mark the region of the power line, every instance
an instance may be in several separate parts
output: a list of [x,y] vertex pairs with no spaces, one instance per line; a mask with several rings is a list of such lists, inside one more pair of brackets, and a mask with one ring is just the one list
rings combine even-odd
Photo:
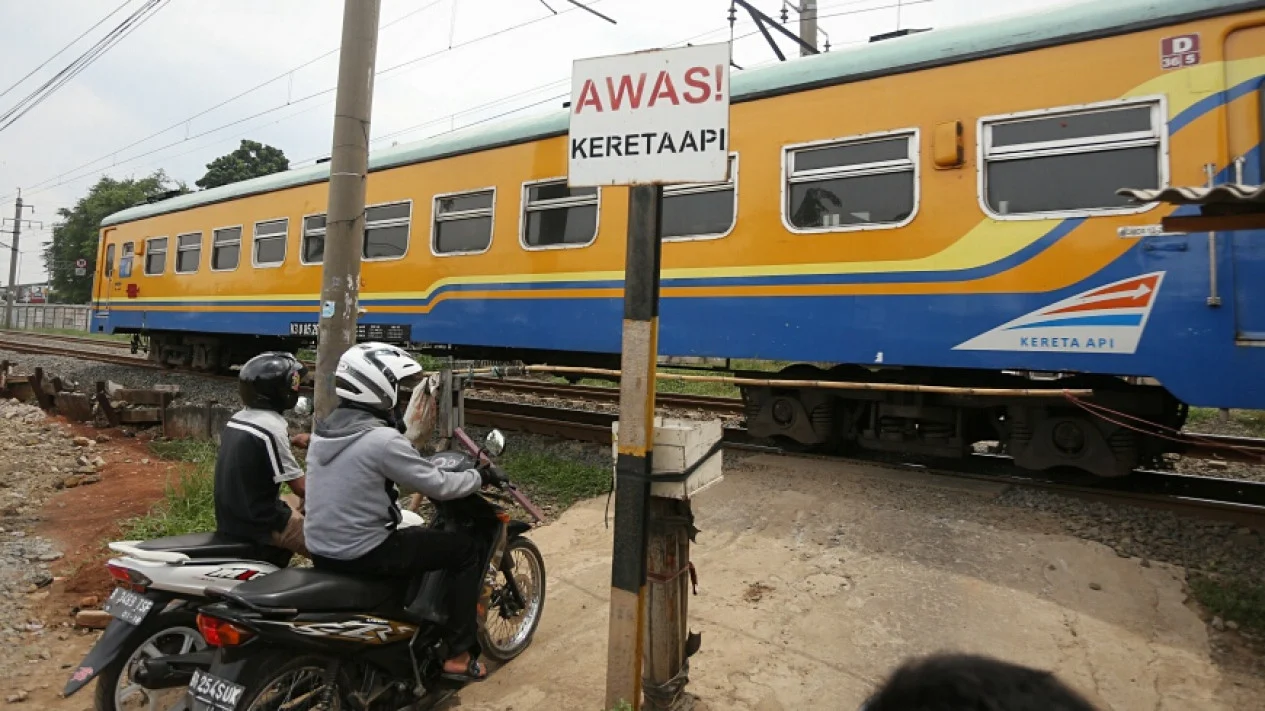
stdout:
[[[171,143],[120,160],[116,159],[110,167],[116,167],[176,146],[249,121],[309,100],[334,93],[336,88],[331,87],[288,102],[221,125]],[[554,17],[553,14],[530,20],[477,37],[441,50],[408,60],[376,72],[376,76],[384,76],[400,69],[426,61],[458,49],[506,34]],[[97,174],[95,168],[71,177],[66,177],[115,156],[124,149],[120,149],[102,157],[71,169],[55,177],[37,183],[28,191],[31,196]],[[131,145],[132,146],[166,132],[169,128]],[[574,11],[573,8],[559,12],[557,17]],[[588,5],[594,5],[604,0],[594,0]],[[172,127],[183,125],[188,121],[182,121]]]
[[[455,113],[433,119],[374,138],[371,143],[378,143],[419,129],[453,120],[460,116],[472,113],[517,98],[529,95],[569,81],[569,77],[563,77],[558,80],[465,109]],[[250,135],[265,127],[275,125],[313,110],[329,105],[332,101],[327,101],[293,113],[266,124],[260,124],[234,138],[218,139],[172,156],[164,156],[164,160],[186,156],[208,147],[225,143]],[[272,108],[202,133],[129,158],[122,162],[127,163],[241,123],[249,121],[272,112],[286,108],[287,105]],[[463,125],[433,135],[442,135],[517,113],[568,97],[570,92],[560,94]],[[687,44],[700,38],[726,31],[728,27],[720,27],[671,43],[669,47]],[[53,185],[30,193],[41,192],[95,175],[94,170],[81,175],[63,180]],[[291,167],[322,158],[324,154],[291,161]],[[300,103],[320,95],[332,93],[328,91],[304,97],[291,103]],[[156,161],[137,167],[151,167],[160,164]],[[404,65],[396,65],[392,70]]]
[[107,52],[125,37],[154,16],[170,0],[148,0],[145,4],[111,31],[83,54],[7,111],[0,115],[0,131],[4,130],[43,102]]
[[98,27],[133,1],[131,0],[123,0],[125,1],[96,23],[90,27],[24,76],[0,93],[0,98],[6,95],[56,58],[80,40]]
[[[65,172],[35,184],[32,189],[50,189],[66,183],[62,182],[43,188],[48,182],[55,180],[60,180],[62,176],[90,167],[110,158],[116,158],[117,154],[137,146],[177,128],[187,125],[192,121],[289,76],[325,58],[338,53],[339,48],[335,47],[252,87],[198,112],[162,129],[95,159],[75,167]],[[439,4],[445,0],[432,0],[432,2],[398,17],[381,28],[386,29]],[[183,140],[192,140],[187,137]]]

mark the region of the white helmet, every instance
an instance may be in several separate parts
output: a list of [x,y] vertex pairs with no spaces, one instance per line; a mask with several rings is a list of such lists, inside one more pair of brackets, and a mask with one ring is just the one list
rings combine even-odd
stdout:
[[423,368],[415,359],[398,347],[383,343],[371,342],[352,346],[340,358],[336,373],[336,394],[341,399],[366,405],[386,411],[391,411],[397,403],[399,386],[417,380],[423,373]]

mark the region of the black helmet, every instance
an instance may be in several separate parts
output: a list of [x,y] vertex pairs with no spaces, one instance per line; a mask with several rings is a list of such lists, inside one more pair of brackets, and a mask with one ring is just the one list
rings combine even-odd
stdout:
[[247,407],[271,410],[281,413],[294,407],[298,401],[300,384],[307,371],[306,367],[292,354],[284,352],[267,352],[254,357],[245,363],[239,371],[239,394],[243,404]]

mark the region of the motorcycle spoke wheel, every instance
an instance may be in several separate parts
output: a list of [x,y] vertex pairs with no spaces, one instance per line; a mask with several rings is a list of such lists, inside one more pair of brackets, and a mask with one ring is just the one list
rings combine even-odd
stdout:
[[329,684],[327,667],[313,661],[312,663],[285,667],[264,683],[260,692],[256,694],[245,711],[340,711],[343,707],[338,683]]
[[114,702],[115,709],[143,709],[147,711],[182,711],[187,708],[186,687],[182,686],[166,689],[150,690],[131,680],[131,672],[141,660],[176,654],[184,654],[205,649],[207,645],[197,629],[182,626],[165,628],[144,641],[128,659],[115,685]]
[[480,644],[487,657],[499,662],[506,662],[522,653],[529,644],[539,622],[545,599],[546,580],[543,558],[535,545],[528,540],[520,538],[510,542],[505,554],[512,564],[512,577],[522,598],[523,605],[516,604],[502,572],[498,573],[498,584],[494,589],[491,601],[480,630]]

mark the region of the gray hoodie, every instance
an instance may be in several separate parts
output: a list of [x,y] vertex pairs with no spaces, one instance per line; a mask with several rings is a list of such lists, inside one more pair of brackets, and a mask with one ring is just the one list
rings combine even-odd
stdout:
[[307,549],[314,554],[338,560],[351,560],[365,555],[384,542],[402,519],[394,501],[398,496],[397,484],[437,500],[452,500],[472,494],[480,488],[481,478],[477,471],[443,471],[421,456],[403,435],[383,420],[367,412],[349,408],[338,408],[316,427],[308,447],[304,533]]

